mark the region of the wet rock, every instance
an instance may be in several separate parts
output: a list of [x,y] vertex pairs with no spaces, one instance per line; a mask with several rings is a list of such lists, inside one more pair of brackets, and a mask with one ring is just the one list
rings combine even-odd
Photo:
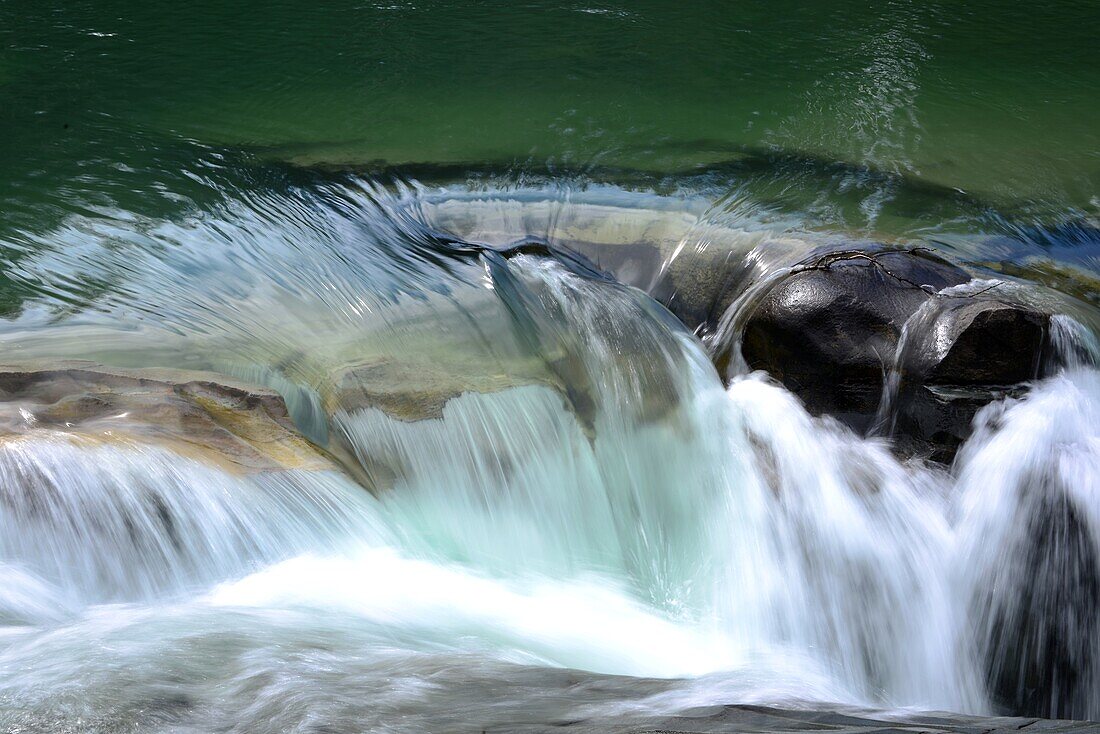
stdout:
[[1022,397],[1027,389],[1021,386],[1006,388],[974,386],[966,387],[953,387],[907,383],[900,389],[894,409],[893,425],[890,433],[898,453],[904,456],[917,456],[950,465],[962,443],[971,435],[973,418],[980,409],[991,402],[1009,397]]
[[92,440],[164,446],[180,454],[240,474],[294,469],[311,470],[338,470],[333,458],[303,437],[295,427],[280,396],[273,391],[214,374],[169,370],[118,370],[87,363],[67,363],[46,368],[0,367],[0,440],[42,430],[66,433]]
[[978,619],[990,619],[987,636],[979,641],[989,688],[996,706],[1006,714],[1052,718],[1086,718],[1098,680],[1094,661],[1100,642],[1100,619],[1095,612],[1100,604],[1100,554],[1085,515],[1063,489],[1051,492],[1042,478],[1035,478],[1020,490],[1040,497],[1032,507],[1022,547],[1014,549],[1017,570],[1004,576],[997,588],[987,590],[984,609],[979,605]]
[[1044,344],[1049,326],[1049,316],[1023,305],[997,300],[959,298],[943,301],[934,320],[919,334],[914,336],[916,348],[909,350],[904,368],[907,376],[927,384],[956,385],[1007,386],[1031,380],[1038,377]]
[[578,241],[567,243],[566,247],[586,255],[617,280],[642,290],[667,309],[689,330],[702,336],[714,335],[727,311],[737,298],[770,270],[798,260],[812,247],[808,241],[794,238],[777,237],[765,232],[749,232],[713,225],[700,225],[683,234],[679,241],[656,244],[638,243],[597,243]]
[[900,365],[901,381],[897,399],[894,434],[900,446],[908,453],[919,453],[941,462],[950,462],[959,446],[970,435],[973,418],[979,409],[993,400],[1022,393],[1024,383],[1039,377],[1049,333],[1050,316],[1023,305],[992,299],[943,298],[929,316],[909,325],[910,335]]
[[830,414],[862,433],[872,426],[882,393],[885,373],[892,364],[903,325],[935,291],[969,281],[970,277],[964,270],[924,251],[847,251],[824,254],[796,269],[772,286],[756,305],[746,323],[742,338],[742,355],[750,368],[766,371],[800,397],[813,414]]
[[935,712],[927,713],[891,714],[865,709],[830,710],[826,709],[782,709],[763,705],[738,704],[702,707],[685,711],[673,716],[650,718],[641,724],[612,728],[604,722],[583,722],[579,725],[566,727],[564,731],[621,733],[642,731],[669,734],[782,734],[797,732],[828,731],[850,734],[977,734],[1011,734],[1020,730],[1054,732],[1095,732],[1096,724],[1089,722],[1065,721],[1039,721],[1034,718],[987,717]]
[[333,387],[325,397],[329,412],[343,411],[348,413],[371,408],[375,408],[397,419],[408,422],[442,418],[444,406],[451,400],[465,393],[493,393],[525,385],[544,385],[563,393],[565,389],[543,361],[533,357],[523,359],[517,358],[498,364],[477,360],[467,369],[459,364],[457,355],[450,364],[380,358],[366,363],[349,366],[337,372],[333,378]]

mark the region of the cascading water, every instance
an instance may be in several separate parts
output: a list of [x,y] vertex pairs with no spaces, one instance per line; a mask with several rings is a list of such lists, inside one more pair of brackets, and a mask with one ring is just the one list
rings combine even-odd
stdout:
[[[307,434],[345,448],[375,495],[336,472],[230,474],[159,447],[85,442],[38,427],[0,444],[0,719],[10,730],[63,729],[72,720],[102,731],[443,731],[522,723],[536,727],[598,715],[636,717],[731,701],[984,712],[1014,709],[1080,717],[1099,717],[1097,603],[1100,599],[1100,384],[1085,329],[1056,318],[1059,369],[1023,396],[986,407],[954,470],[896,459],[883,440],[861,438],[827,418],[811,418],[792,395],[760,375],[740,375],[726,388],[697,340],[645,294],[550,258],[451,249],[413,218],[350,189],[323,203],[270,206],[269,216],[231,225],[216,222],[97,235],[136,243],[150,267],[125,266],[124,248],[77,248],[25,266],[33,278],[58,265],[114,267],[123,284],[74,323],[37,333],[34,312],[6,340],[34,355],[56,356],[73,335],[89,335],[87,353],[105,361],[174,361],[181,356],[279,388]],[[367,353],[378,375],[400,357],[415,365],[407,373],[449,393],[414,419],[359,401],[327,376]],[[479,388],[448,382],[464,358],[513,378]],[[394,273],[380,243],[406,243],[405,270]],[[1054,666],[1055,690],[1042,692],[1028,676]],[[209,246],[224,236],[249,243],[231,254]],[[284,269],[272,274],[266,259],[273,247],[285,255]],[[440,356],[457,344],[465,357]]]
[[[1100,466],[1100,416],[1096,411],[1100,385],[1096,371],[1077,368],[1065,371],[1035,390],[1026,400],[990,406],[979,416],[977,432],[960,456],[958,542],[960,588],[969,598],[977,650],[988,663],[990,684],[1003,706],[1024,707],[1047,716],[1096,718],[1097,663],[1100,640],[1096,610],[1100,597],[1097,470]],[[1053,683],[1045,697],[1035,679],[1035,669],[1049,670]]]
[[263,474],[238,478],[165,450],[94,444],[42,432],[5,442],[0,457],[0,485],[3,489],[0,543],[0,554],[19,571],[53,587],[68,606],[115,601],[149,601],[191,591],[302,552],[329,547],[356,533],[367,539],[378,532],[370,526],[369,498],[339,475]]

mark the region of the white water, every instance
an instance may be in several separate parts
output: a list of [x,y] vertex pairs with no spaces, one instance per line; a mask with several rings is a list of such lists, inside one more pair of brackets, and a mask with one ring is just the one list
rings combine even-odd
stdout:
[[[1072,348],[1061,372],[1018,400],[988,407],[953,471],[899,463],[884,444],[807,415],[793,396],[756,374],[724,388],[698,343],[638,292],[570,275],[555,264],[520,258],[509,263],[488,261],[487,279],[529,350],[545,358],[570,394],[537,383],[451,399],[440,418],[405,423],[376,409],[337,410],[328,428],[371,465],[387,467],[393,484],[376,498],[332,473],[294,472],[231,477],[160,449],[83,444],[37,429],[0,445],[0,723],[29,728],[167,731],[465,731],[471,723],[550,722],[600,712],[666,712],[709,703],[844,704],[986,713],[994,709],[985,669],[990,654],[1005,669],[1018,657],[1041,655],[1050,630],[1080,669],[1100,661],[1093,619],[1100,521],[1100,375]],[[1100,716],[1100,700],[1093,677],[1057,710],[1076,716]],[[1008,645],[999,636],[1005,628],[1036,644]],[[675,681],[597,679],[587,672]],[[1063,319],[1058,337],[1081,343]]]

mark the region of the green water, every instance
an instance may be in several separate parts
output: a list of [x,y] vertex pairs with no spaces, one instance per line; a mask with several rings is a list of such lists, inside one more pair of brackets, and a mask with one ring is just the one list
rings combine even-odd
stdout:
[[743,188],[767,204],[805,213],[836,226],[904,233],[979,221],[989,213],[1048,222],[1096,214],[1100,169],[1100,43],[1100,10],[1094,2],[736,2],[430,2],[341,0],[320,4],[294,2],[55,2],[0,1],[0,200],[8,227],[43,229],[67,212],[115,206],[153,216],[202,202],[214,189],[263,187],[284,162],[400,172],[422,179],[460,180],[493,174],[586,177],[643,187],[703,187],[719,192]]

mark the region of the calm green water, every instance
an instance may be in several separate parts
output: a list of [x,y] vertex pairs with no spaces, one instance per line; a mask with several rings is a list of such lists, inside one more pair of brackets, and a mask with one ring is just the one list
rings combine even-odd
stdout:
[[763,202],[811,214],[827,224],[902,233],[946,228],[981,229],[991,213],[1047,223],[1096,215],[1100,179],[1099,10],[1094,2],[734,2],[410,2],[406,0],[236,3],[33,2],[4,0],[0,5],[0,196],[7,227],[41,229],[73,209],[113,206],[155,215],[203,201],[223,187],[261,187],[286,173],[272,163],[325,164],[372,170],[394,167],[418,179],[464,179],[472,173],[577,175],[634,186],[748,191]]

